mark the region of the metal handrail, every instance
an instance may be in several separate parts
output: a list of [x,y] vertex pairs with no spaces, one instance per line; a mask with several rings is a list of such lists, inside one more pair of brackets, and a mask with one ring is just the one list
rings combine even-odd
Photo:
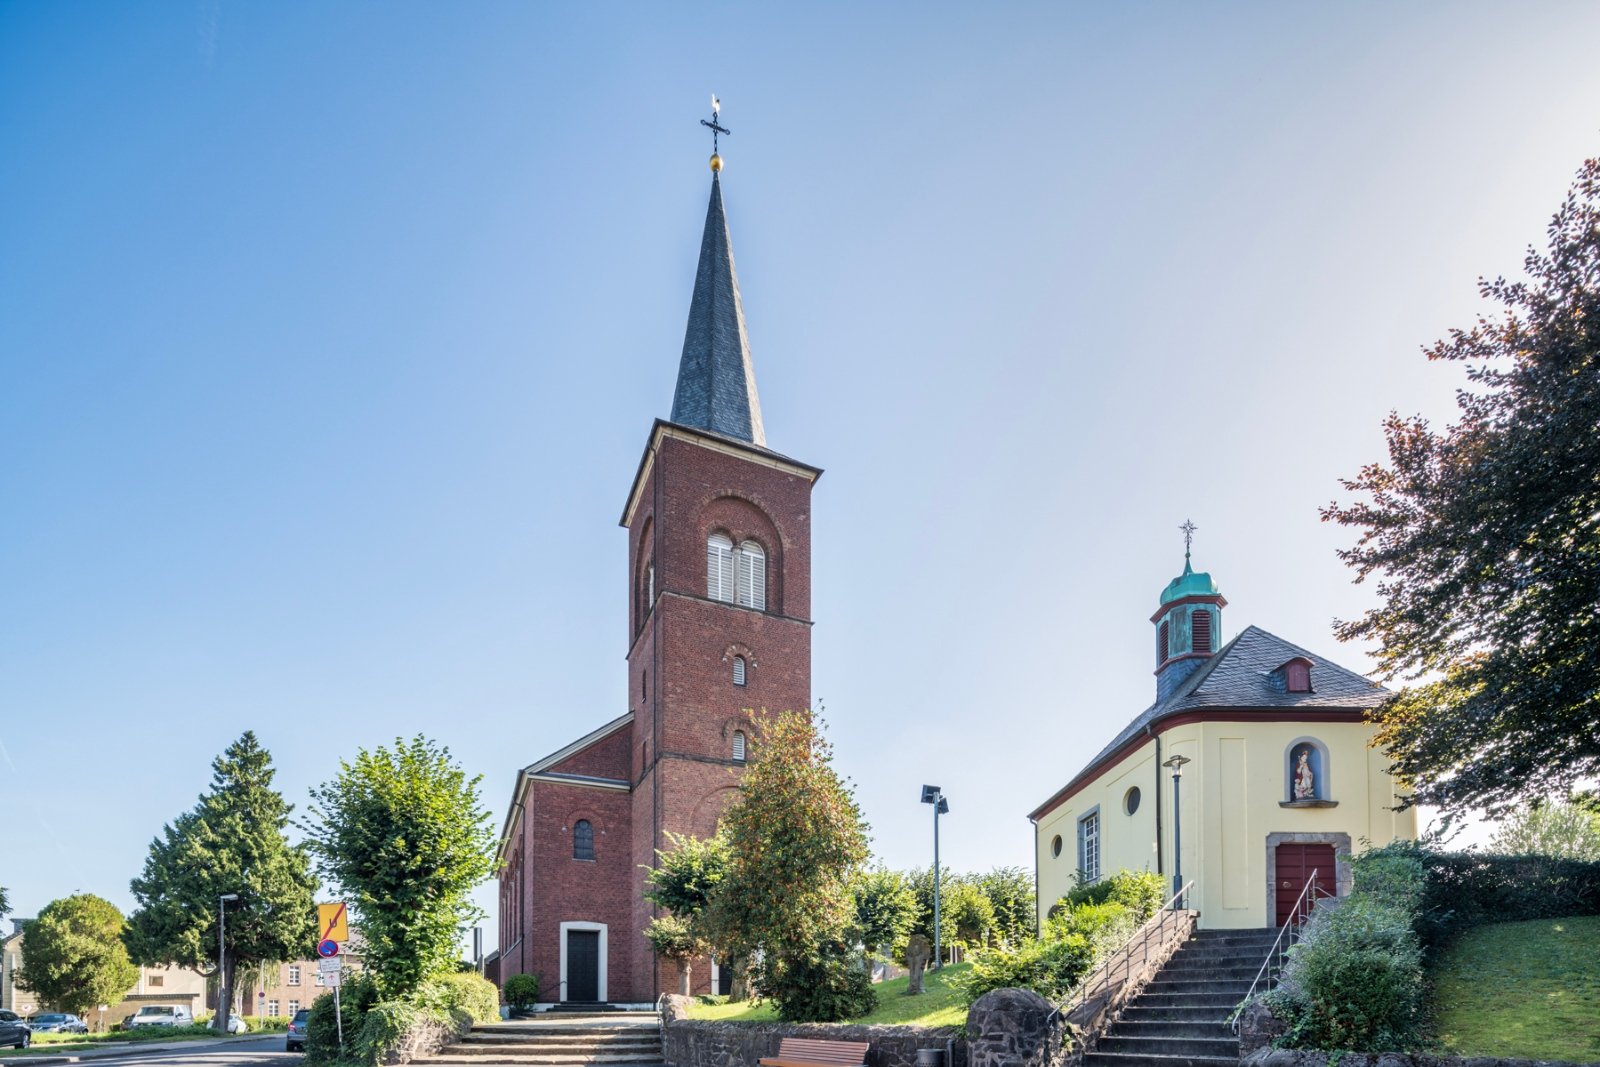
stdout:
[[[1140,941],[1144,949],[1142,962],[1148,962],[1150,954],[1150,939],[1147,934],[1163,928],[1172,916],[1176,916],[1180,909],[1175,905],[1187,896],[1193,885],[1192,879],[1183,884],[1181,888],[1158,909],[1157,913],[1130,936],[1119,951],[1123,965],[1131,962],[1132,945]],[[1069,998],[1058,1005],[1052,1014],[1052,1018],[1066,1014],[1087,1000],[1092,990],[1098,992],[1095,982],[1096,975],[1109,974],[1113,964],[1118,962],[1118,954],[1112,954],[1096,970],[1086,977]],[[1105,981],[1102,976],[1100,985]]]
[[[1320,893],[1324,897],[1333,895],[1322,889],[1317,879],[1320,870],[1314,869],[1292,908],[1289,920],[1282,927],[1245,996],[1226,1021],[1232,1031],[1237,1032],[1239,1020],[1244,1010],[1264,981],[1268,984],[1261,992],[1269,991],[1282,969],[1281,962],[1288,950],[1298,943],[1300,934],[1317,904],[1315,895]],[[1280,947],[1286,935],[1290,938],[1288,944]],[[1308,907],[1307,898],[1312,898]]]

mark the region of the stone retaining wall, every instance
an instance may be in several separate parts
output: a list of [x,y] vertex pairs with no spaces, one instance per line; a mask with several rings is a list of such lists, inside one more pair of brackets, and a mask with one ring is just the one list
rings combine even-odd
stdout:
[[1395,1053],[1360,1053],[1348,1052],[1337,1054],[1321,1051],[1306,1051],[1263,1048],[1241,1059],[1241,1067],[1329,1067],[1330,1063],[1338,1067],[1570,1067],[1556,1062],[1486,1057],[1456,1057]]
[[870,1042],[869,1067],[916,1067],[917,1049],[932,1048],[946,1050],[947,1067],[967,1067],[967,1043],[956,1035],[956,1030],[892,1025],[807,1024],[713,1022],[686,1018],[689,998],[671,994],[664,1005],[662,1039],[664,1059],[674,1067],[756,1067],[760,1058],[776,1056],[781,1038],[788,1037]]

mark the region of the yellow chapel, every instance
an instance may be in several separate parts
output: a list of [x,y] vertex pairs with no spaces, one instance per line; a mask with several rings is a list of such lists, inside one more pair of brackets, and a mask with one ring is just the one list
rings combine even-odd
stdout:
[[1215,647],[1226,602],[1209,574],[1194,571],[1187,552],[1183,573],[1165,586],[1155,615],[1156,699],[1028,817],[1034,825],[1039,916],[1071,889],[1122,869],[1162,872],[1173,891],[1189,883],[1186,906],[1198,909],[1201,928],[1264,928],[1284,924],[1310,881],[1323,893],[1345,895],[1351,887],[1350,854],[1417,835],[1415,808],[1402,810],[1385,753],[1370,746],[1375,730],[1366,715],[1388,697],[1387,689],[1252,624],[1223,646]]

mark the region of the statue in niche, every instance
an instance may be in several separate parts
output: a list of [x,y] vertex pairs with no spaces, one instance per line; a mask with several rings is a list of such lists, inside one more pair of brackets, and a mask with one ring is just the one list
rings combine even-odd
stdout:
[[1309,762],[1309,748],[1302,748],[1299,753],[1293,776],[1293,799],[1297,801],[1316,799],[1316,793],[1313,769]]

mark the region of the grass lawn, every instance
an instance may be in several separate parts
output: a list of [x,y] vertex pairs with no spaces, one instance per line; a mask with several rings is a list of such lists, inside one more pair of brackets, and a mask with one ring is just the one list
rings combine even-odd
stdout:
[[[925,992],[915,998],[905,994],[908,978],[895,979],[873,986],[878,996],[878,1006],[869,1016],[847,1021],[853,1024],[902,1024],[935,1027],[964,1025],[967,1009],[964,994],[952,984],[969,970],[970,964],[956,964],[925,974]],[[769,1002],[706,1004],[696,1001],[690,1007],[690,1017],[694,1019],[739,1022],[776,1022],[776,1014]]]
[[1467,930],[1445,954],[1433,973],[1437,1033],[1449,1054],[1589,1062],[1600,1060],[1600,916],[1494,924]]

